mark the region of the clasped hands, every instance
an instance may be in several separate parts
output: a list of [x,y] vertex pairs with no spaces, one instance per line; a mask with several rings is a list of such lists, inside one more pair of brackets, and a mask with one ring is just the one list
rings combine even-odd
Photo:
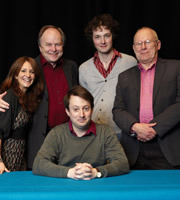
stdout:
[[133,124],[132,128],[131,126],[131,130],[132,130],[136,133],[137,137],[138,140],[142,142],[146,142],[152,140],[157,134],[153,127],[157,124],[156,122],[154,123],[137,123]]
[[70,169],[69,170],[67,176],[69,178],[71,178],[77,180],[90,180],[96,178],[97,172],[96,168],[93,168],[91,164],[87,163],[76,163],[76,166]]

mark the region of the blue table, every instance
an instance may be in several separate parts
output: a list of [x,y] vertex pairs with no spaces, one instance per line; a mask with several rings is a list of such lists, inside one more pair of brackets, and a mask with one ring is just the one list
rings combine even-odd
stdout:
[[31,171],[21,172],[17,172],[5,173],[0,176],[0,200],[12,200],[16,199],[21,200],[37,200],[42,199],[59,200],[63,199],[67,200],[71,199],[76,200],[88,200],[86,199],[94,200],[98,199],[99,200],[112,199],[117,200],[121,199],[125,200],[129,199],[134,200],[136,199],[141,200],[141,199],[146,200],[148,199],[153,200],[157,199],[160,200],[167,200],[180,199],[180,170],[147,170],[143,171],[132,171],[128,174],[120,176],[103,178],[101,179],[96,179],[89,181],[76,180],[60,178],[55,178],[33,175]]

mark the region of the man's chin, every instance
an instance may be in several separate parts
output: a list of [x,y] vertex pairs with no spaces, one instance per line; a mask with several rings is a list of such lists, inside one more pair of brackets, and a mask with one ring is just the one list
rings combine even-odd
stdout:
[[52,55],[49,55],[49,62],[52,63],[56,63],[60,58],[60,56],[55,55],[57,56],[53,55],[55,56]]
[[52,57],[49,61],[50,63],[55,64],[58,60],[60,58],[56,58],[52,59]]
[[79,124],[78,128],[81,130],[86,130],[90,127],[86,124],[85,125],[81,124],[83,125]]
[[90,122],[85,122],[87,123],[80,123],[78,126],[79,129],[82,130],[88,130],[90,125]]

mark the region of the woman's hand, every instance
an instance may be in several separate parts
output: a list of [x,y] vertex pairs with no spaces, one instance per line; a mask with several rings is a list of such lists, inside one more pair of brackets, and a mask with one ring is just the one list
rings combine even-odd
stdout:
[[4,161],[0,161],[0,174],[3,174],[5,172],[10,172],[6,167],[3,162]]

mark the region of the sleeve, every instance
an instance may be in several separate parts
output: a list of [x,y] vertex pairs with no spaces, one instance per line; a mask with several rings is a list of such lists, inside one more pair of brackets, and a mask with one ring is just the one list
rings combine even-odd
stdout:
[[76,63],[74,62],[73,61],[72,70],[72,85],[74,86],[79,84],[78,75],[78,67]]
[[7,112],[0,112],[0,137],[1,139],[4,138],[8,137],[10,135],[12,128],[13,122],[15,118],[17,112],[18,100],[16,96],[10,91],[7,91],[7,93],[5,97],[3,99],[10,104],[10,106],[8,110],[5,111]]
[[34,161],[33,166],[33,173],[39,175],[45,176],[56,177],[67,178],[67,176],[68,170],[71,168],[57,164],[57,159],[59,156],[60,152],[59,147],[60,141],[56,134],[56,128],[53,128],[46,137]]
[[79,83],[82,87],[87,88],[88,88],[86,80],[88,80],[86,77],[86,73],[84,72],[84,68],[82,64],[79,68]]
[[64,61],[63,68],[65,74],[70,88],[72,88],[74,86],[79,84],[78,77],[78,65],[74,61],[67,59],[63,58],[65,59],[62,61]]
[[102,174],[103,177],[111,176],[115,176],[125,174],[129,172],[129,166],[128,161],[123,148],[120,143],[116,135],[110,127],[107,127],[105,130],[105,150],[106,158],[108,161],[108,163],[106,165],[97,167]]
[[[132,101],[130,98],[128,92],[130,91],[126,91],[126,86],[128,81],[129,83],[129,80],[125,80],[129,78],[121,75],[123,74],[120,74],[118,78],[118,82],[116,88],[116,93],[113,107],[112,111],[113,115],[113,119],[117,125],[117,126],[123,130],[123,132],[130,134],[131,128],[134,123],[138,122],[138,118],[137,120],[128,110],[127,105],[128,104],[126,101]],[[132,102],[134,102],[133,105],[133,109],[136,108],[135,103],[135,101]],[[132,104],[132,103],[128,103],[130,104]],[[127,94],[127,98],[126,96]]]
[[[166,81],[167,86],[165,85],[163,89],[160,89],[165,91],[164,93],[166,96],[167,97],[163,99],[159,94],[159,102],[169,103],[167,104],[169,104],[166,109],[155,117],[151,122],[156,122],[157,124],[154,128],[160,137],[162,137],[171,130],[176,127],[177,124],[180,123],[180,64],[177,68],[179,69],[175,71],[174,72],[174,80]],[[171,72],[169,72],[168,71],[169,77],[171,73],[173,69],[174,68],[171,68]],[[174,101],[174,103],[171,102]]]

